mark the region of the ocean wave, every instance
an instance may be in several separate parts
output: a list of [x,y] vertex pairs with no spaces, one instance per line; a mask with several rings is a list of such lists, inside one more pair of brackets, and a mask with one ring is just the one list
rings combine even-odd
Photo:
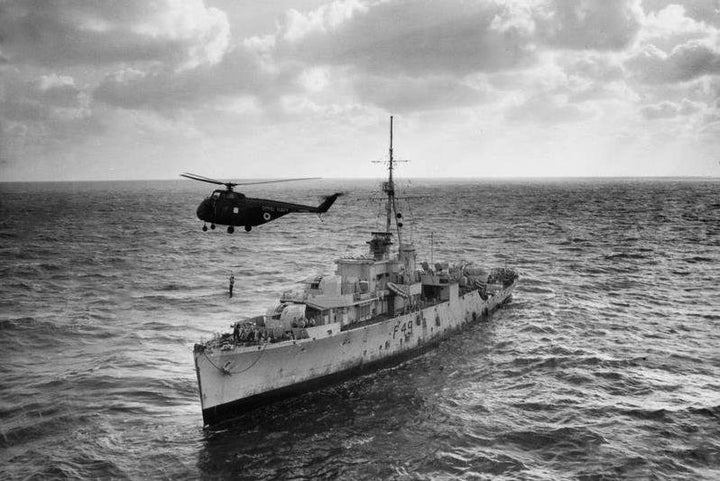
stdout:
[[692,257],[684,258],[683,261],[694,264],[697,263],[704,263],[715,262],[718,260],[713,258],[701,256],[694,256]]
[[512,431],[499,436],[499,440],[506,444],[513,445],[528,450],[549,450],[547,448],[562,447],[564,451],[577,449],[588,450],[607,443],[607,440],[601,435],[588,427],[582,426],[564,426],[564,427],[553,429],[541,429],[533,431],[524,430]]
[[63,327],[52,321],[38,319],[31,317],[18,317],[20,318],[0,319],[0,330],[6,330],[11,331],[15,330],[19,331],[28,330],[55,330]]
[[604,258],[608,260],[615,260],[636,259],[646,259],[649,257],[645,254],[640,252],[616,252],[604,255]]
[[[419,472],[427,474],[431,480],[437,476],[443,477],[449,474],[459,479],[474,479],[488,475],[493,476],[505,475],[510,476],[526,470],[527,466],[522,461],[507,454],[492,450],[485,452],[478,452],[467,450],[459,451],[444,451],[440,450],[433,455],[430,460],[423,461],[420,465],[415,468]],[[410,473],[406,472],[407,477],[411,478]]]
[[5,448],[31,443],[37,440],[62,434],[70,427],[82,422],[83,414],[73,413],[69,408],[35,403],[21,409],[21,415],[7,418],[3,431],[3,436],[0,436],[0,447]]
[[[456,258],[517,267],[523,276],[511,304],[412,362],[247,415],[221,427],[203,430],[192,356],[193,343],[227,329],[233,320],[264,312],[280,294],[311,275],[333,273],[332,259],[347,252],[366,253],[365,233],[384,228],[384,219],[356,197],[350,197],[321,223],[290,216],[241,234],[203,233],[193,211],[204,194],[154,184],[105,184],[81,192],[45,185],[63,205],[63,217],[46,233],[47,213],[28,196],[3,197],[2,260],[0,294],[3,391],[1,410],[4,471],[18,476],[97,478],[311,478],[317,474],[348,479],[485,478],[533,479],[712,478],[720,469],[716,455],[720,365],[713,322],[720,318],[712,309],[719,276],[716,182],[604,181],[462,182],[422,186],[434,195],[412,211],[421,224],[412,234],[421,261],[430,249],[429,232],[433,232],[436,261]],[[231,300],[226,293],[229,271],[236,273],[236,294]],[[109,192],[118,202],[104,202]]]

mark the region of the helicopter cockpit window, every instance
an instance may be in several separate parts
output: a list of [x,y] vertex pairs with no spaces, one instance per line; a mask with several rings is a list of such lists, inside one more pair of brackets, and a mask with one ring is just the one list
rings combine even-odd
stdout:
[[227,192],[225,196],[227,199],[231,200],[235,200],[236,198],[237,197],[235,192]]
[[217,191],[214,191],[212,195],[212,199],[219,199],[220,197],[221,192]]

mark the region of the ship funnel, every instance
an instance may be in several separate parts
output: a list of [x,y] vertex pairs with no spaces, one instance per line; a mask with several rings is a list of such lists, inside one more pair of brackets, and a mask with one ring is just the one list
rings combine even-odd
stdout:
[[415,282],[415,272],[417,268],[416,261],[416,251],[414,245],[411,243],[404,242],[400,244],[399,253],[399,260],[401,261],[405,268],[406,283],[410,283]]
[[391,240],[392,233],[388,232],[372,232],[372,238],[368,243],[370,247],[370,254],[373,256],[374,260],[379,260],[388,259],[390,247],[393,244]]

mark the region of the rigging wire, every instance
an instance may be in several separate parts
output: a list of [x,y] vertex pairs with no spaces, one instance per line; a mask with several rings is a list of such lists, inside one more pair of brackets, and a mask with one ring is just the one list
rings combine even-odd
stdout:
[[246,372],[259,362],[262,357],[269,342],[265,342],[257,358],[247,367],[239,371],[231,371],[224,367],[220,367],[215,364],[209,357],[205,351],[203,351],[203,354],[210,364],[218,370],[224,374],[228,375],[239,374]]

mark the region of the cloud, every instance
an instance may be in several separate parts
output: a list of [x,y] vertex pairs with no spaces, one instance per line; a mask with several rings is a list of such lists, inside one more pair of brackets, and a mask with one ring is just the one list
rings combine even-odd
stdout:
[[495,72],[527,67],[535,62],[537,49],[546,47],[553,48],[603,50],[619,50],[629,45],[639,30],[642,11],[636,1],[614,0],[595,2],[568,0],[540,0],[520,2],[446,0],[442,2],[423,0],[365,3],[352,0],[335,3],[304,15],[294,11],[287,15],[277,34],[279,54],[303,59],[307,62],[354,66],[372,74],[409,75],[467,74],[478,72]]
[[[530,41],[532,24],[522,18],[523,10],[493,2],[466,2],[458,0],[439,2],[429,0],[401,1],[368,4],[362,9],[356,1],[335,3],[332,9],[301,15],[295,12],[287,16],[278,33],[277,55],[281,58],[295,58],[307,63],[351,66],[374,75],[430,75],[451,74],[462,75],[480,71],[493,71],[517,68],[532,62],[534,48]],[[328,11],[337,12],[329,16]]]
[[258,97],[269,110],[282,105],[281,100],[304,89],[308,95],[327,89],[326,71],[343,72],[350,75],[350,80],[338,83],[354,87],[357,100],[405,111],[444,108],[477,102],[483,95],[462,77],[475,72],[515,69],[534,61],[533,46],[528,41],[532,26],[528,10],[493,2],[469,3],[456,1],[440,4],[428,0],[370,3],[350,0],[328,4],[305,15],[291,10],[274,35],[247,39],[227,51],[223,59],[214,64],[205,64],[179,71],[170,67],[153,68],[128,67],[106,76],[94,93],[94,99],[112,106],[170,111],[204,105],[228,96],[247,95]]
[[[226,0],[129,0],[125,2],[74,0],[0,0],[0,127],[2,159],[29,157],[44,150],[46,163],[57,166],[85,154],[94,160],[99,152],[115,159],[147,157],[198,159],[206,147],[214,159],[234,157],[240,134],[248,141],[268,134],[254,145],[263,158],[271,158],[285,139],[303,131],[305,146],[330,150],[332,134],[317,140],[313,132],[329,132],[335,123],[348,127],[341,137],[351,137],[355,128],[372,130],[387,111],[402,114],[419,132],[432,122],[443,139],[439,154],[461,136],[454,153],[462,156],[484,146],[490,136],[472,138],[480,129],[497,137],[498,155],[523,143],[524,153],[544,149],[560,156],[567,150],[562,144],[588,150],[583,140],[600,146],[620,131],[632,140],[683,132],[690,145],[701,132],[717,132],[720,83],[718,0],[336,0],[311,10],[281,11],[286,2],[267,2],[252,11]],[[262,13],[252,38],[245,38],[230,20],[246,26]],[[352,153],[358,154],[366,145],[358,139]],[[162,175],[162,161],[158,161],[151,175]],[[431,146],[435,140],[416,138],[415,143]],[[322,0],[310,0],[301,5],[319,5]],[[286,153],[296,151],[296,139]],[[223,5],[228,14],[212,6]]]
[[77,86],[74,78],[66,75],[51,74],[28,78],[24,73],[14,68],[5,67],[0,70],[3,81],[0,85],[0,142],[2,146],[0,154],[6,166],[15,166],[30,159],[59,155],[66,150],[67,146],[80,144],[89,136],[103,131],[105,125],[93,113],[87,93]]
[[716,27],[720,26],[720,6],[716,0],[643,0],[642,4],[645,10],[651,15],[668,8],[682,8],[686,15],[698,22],[702,22]]
[[581,56],[575,56],[571,58],[559,58],[559,63],[567,75],[580,77],[600,82],[608,82],[622,79],[624,74],[622,64],[614,58],[602,55],[592,54],[584,54]]
[[357,13],[367,12],[369,6],[357,0],[345,0],[343,1],[335,1],[331,3],[323,5],[316,9],[306,14],[301,13],[295,9],[291,9],[286,13],[284,27],[281,31],[281,36],[284,41],[293,42],[313,33],[327,33],[334,30],[346,21],[351,19]]
[[683,82],[693,80],[706,75],[715,75],[720,74],[720,51],[715,47],[702,42],[693,40],[676,47],[668,54],[653,45],[647,45],[639,52],[627,60],[625,64],[641,82],[652,84]]
[[694,40],[712,43],[714,38],[717,38],[718,28],[688,16],[685,6],[672,4],[657,12],[648,12],[643,21],[643,27],[637,43],[640,48],[650,45],[667,52],[678,46]]
[[[276,59],[293,59],[305,65],[326,65],[342,67],[354,77],[353,83],[358,100],[385,108],[406,112],[458,107],[476,104],[483,99],[484,93],[473,88],[468,79],[483,73],[495,75],[495,81],[501,81],[503,74],[508,86],[516,82],[512,77],[537,69],[530,76],[543,74],[536,68],[543,59],[542,52],[560,49],[572,52],[596,52],[568,67],[567,74],[583,76],[592,81],[617,81],[623,76],[622,64],[603,56],[599,52],[620,50],[631,45],[641,26],[642,12],[637,1],[613,0],[604,3],[571,0],[489,1],[471,2],[452,0],[440,2],[428,0],[402,0],[387,2],[362,2],[350,0],[331,4],[304,15],[294,11],[287,15],[276,33],[273,51]],[[561,120],[584,115],[570,106],[549,102]],[[584,86],[585,100],[601,93],[601,89]]]
[[487,89],[480,89],[446,76],[432,76],[419,78],[402,76],[396,77],[367,76],[359,78],[353,83],[360,100],[393,112],[402,113],[423,110],[445,109],[455,107],[470,107],[487,98]]
[[94,91],[93,96],[95,100],[117,107],[133,109],[148,109],[168,112],[178,109],[192,109],[223,98],[248,94],[263,98],[271,102],[277,98],[278,91],[284,91],[290,88],[295,80],[295,70],[279,71],[264,67],[260,58],[246,47],[238,46],[227,53],[219,63],[212,65],[201,65],[194,68],[177,71],[171,68],[162,68],[148,71],[129,68],[115,72],[106,76]]
[[512,122],[529,122],[543,125],[582,121],[592,117],[593,113],[590,109],[569,102],[567,96],[555,94],[537,94],[509,108],[505,112],[505,118]]
[[667,101],[663,101],[659,103],[642,107],[640,111],[644,118],[650,120],[665,119],[688,116],[696,113],[702,110],[702,106],[686,99],[684,99],[680,104]]
[[[442,109],[477,103],[484,97],[467,79],[479,73],[519,72],[537,65],[540,51],[558,48],[573,50],[590,49],[597,51],[620,48],[630,41],[638,28],[636,2],[613,0],[602,4],[566,0],[498,1],[467,2],[462,0],[335,1],[303,14],[291,9],[273,34],[230,42],[226,15],[198,0],[129,1],[122,5],[66,0],[58,2],[12,1],[4,3],[0,31],[6,34],[12,61],[43,63],[52,66],[92,63],[116,70],[103,76],[94,90],[92,100],[120,108],[153,110],[168,113],[183,109],[201,109],[225,102],[229,97],[255,97],[269,112],[281,104],[281,99],[304,90],[318,102],[323,102],[316,93],[332,91],[319,73],[329,68],[353,76],[341,85],[350,85],[358,101],[401,111]],[[596,58],[585,65],[588,75],[600,75],[599,70],[606,69],[605,76],[615,75],[610,64]]]
[[539,34],[545,43],[551,47],[587,50],[622,50],[632,42],[639,30],[642,11],[637,1],[619,0],[590,1],[586,0],[554,0],[542,5],[535,10]]
[[75,86],[75,82],[73,78],[68,76],[62,76],[55,74],[41,76],[35,83],[36,88],[34,92],[34,97],[39,101],[49,106],[60,107],[77,108],[81,107],[81,91]]
[[5,120],[14,122],[35,121],[40,122],[57,120],[76,119],[87,115],[88,99],[86,94],[76,86],[72,77],[53,74],[41,76],[37,78],[26,79],[15,69],[3,69],[3,83],[0,89],[0,112]]
[[13,64],[31,64],[47,66],[62,66],[74,64],[87,64],[98,65],[118,62],[153,61],[171,62],[179,67],[218,62],[227,48],[229,39],[229,27],[226,16],[218,9],[205,7],[202,0],[161,0],[150,2],[143,0],[131,0],[120,2],[89,2],[82,0],[61,0],[48,2],[43,0],[8,0],[0,4],[0,37],[3,43],[3,54]]

